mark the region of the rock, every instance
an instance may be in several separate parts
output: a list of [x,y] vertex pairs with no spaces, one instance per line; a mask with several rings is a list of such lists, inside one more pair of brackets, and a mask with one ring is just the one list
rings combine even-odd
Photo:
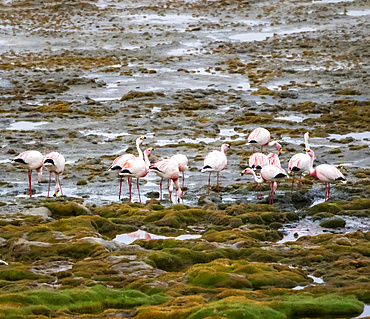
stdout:
[[279,93],[279,95],[281,98],[285,98],[298,99],[299,96],[297,92],[285,91],[283,91]]
[[10,243],[10,245],[9,249],[14,251],[15,252],[22,253],[31,251],[31,250],[30,246],[35,245],[33,246],[44,247],[48,247],[52,245],[52,244],[44,242],[30,241],[27,240],[22,238],[19,238],[19,239]]
[[42,263],[41,261],[37,261],[31,266],[31,271],[36,274],[43,275],[65,271],[73,268],[73,262],[67,261],[54,261],[43,264]]
[[141,250],[143,249],[138,245],[128,245],[120,243],[114,240],[110,241],[105,240],[101,238],[95,237],[84,237],[79,240],[81,241],[90,243],[97,244],[104,246],[108,251],[125,251],[129,252]]
[[50,210],[46,207],[38,207],[36,208],[32,208],[26,211],[22,212],[23,215],[34,216],[40,216],[45,221],[51,221],[52,219],[52,214]]
[[320,226],[326,228],[340,228],[345,227],[346,223],[346,221],[340,218],[334,218],[336,219],[326,220],[320,223]]

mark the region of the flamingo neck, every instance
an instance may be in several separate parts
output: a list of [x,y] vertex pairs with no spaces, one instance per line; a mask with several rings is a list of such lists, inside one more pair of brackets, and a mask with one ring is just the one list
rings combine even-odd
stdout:
[[264,181],[262,177],[258,177],[254,171],[250,172],[253,174],[255,181],[259,184],[263,183]]
[[148,157],[148,155],[145,151],[144,156],[144,160],[147,167],[149,167],[151,164]]
[[267,145],[270,147],[275,146],[277,142],[275,141],[270,141]]
[[142,140],[140,139],[139,138],[136,142],[136,144],[137,150],[139,155],[137,156],[141,159],[143,159],[143,153],[140,148],[140,145]]
[[309,135],[308,137],[308,132],[304,134],[305,148],[305,149],[309,150],[309,148],[310,150],[308,141]]
[[317,177],[316,172],[317,171],[313,168],[313,164],[315,159],[315,155],[313,151],[311,150],[309,155],[310,157],[310,161],[309,172],[312,176]]

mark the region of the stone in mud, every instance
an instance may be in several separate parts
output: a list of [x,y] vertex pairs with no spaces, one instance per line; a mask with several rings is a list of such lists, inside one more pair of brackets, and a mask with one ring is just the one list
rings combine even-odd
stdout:
[[326,220],[320,223],[320,226],[326,228],[340,228],[345,227],[346,223],[346,221],[340,218],[334,218],[336,219]]
[[52,214],[50,210],[46,207],[39,207],[35,208],[32,208],[21,213],[24,215],[29,216],[40,216],[44,221],[48,221],[52,220]]

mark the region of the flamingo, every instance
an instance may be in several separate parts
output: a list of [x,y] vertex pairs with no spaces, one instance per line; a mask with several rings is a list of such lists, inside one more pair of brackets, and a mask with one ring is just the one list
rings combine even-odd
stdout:
[[255,170],[259,170],[263,167],[269,164],[267,156],[261,153],[253,153],[249,158],[249,167]]
[[268,161],[269,165],[278,166],[276,167],[281,167],[281,164],[279,159],[279,155],[278,155],[274,153],[269,153],[267,156]]
[[[301,190],[301,178],[303,173],[308,173],[309,171],[310,166],[311,162],[311,157],[306,153],[298,153],[300,154],[295,154],[290,160],[288,166],[288,173],[294,172],[293,173],[292,183],[291,190],[291,195],[293,191],[294,180],[294,176],[296,173],[299,174],[299,190]],[[305,145],[305,150],[309,150],[309,146],[308,142],[309,134],[307,131],[304,135]]]
[[[116,158],[113,162],[108,168],[105,173],[106,175],[110,173],[109,172],[117,170],[121,171],[123,167],[123,166],[127,161],[136,157],[135,155],[131,154],[125,154]],[[136,139],[136,147],[138,151],[139,155],[143,156],[140,147],[141,144],[145,138],[147,137],[143,136]],[[120,176],[120,182],[119,199],[121,198],[122,180],[122,176]]]
[[313,150],[310,150],[306,149],[307,154],[309,155],[311,159],[309,169],[310,176],[311,175],[325,183],[325,200],[326,202],[329,198],[330,192],[330,183],[332,183],[338,180],[344,182],[342,183],[346,183],[346,179],[342,173],[335,166],[327,164],[323,164],[319,165],[314,169],[313,167],[313,163],[315,159],[315,154]]
[[254,153],[255,145],[257,145],[261,146],[261,152],[263,152],[263,148],[264,146],[269,147],[275,146],[277,150],[281,153],[282,153],[282,146],[276,141],[271,141],[271,136],[269,131],[264,128],[255,128],[249,135],[247,139],[247,143],[245,144],[252,144],[253,146],[253,151]]
[[[266,165],[268,166],[264,166],[261,170],[261,176],[257,177],[256,173],[251,169],[247,168],[241,172],[242,176],[244,174],[253,174],[254,178],[257,183],[261,185],[261,184],[266,182],[270,183],[270,195],[269,204],[273,204],[273,196],[277,188],[277,184],[276,182],[283,179],[287,177],[287,173],[286,172],[283,168],[272,165]],[[257,199],[262,199],[261,191],[260,190],[258,195],[258,188],[257,190]]]
[[48,197],[49,197],[51,178],[51,174],[54,173],[55,175],[55,191],[53,196],[55,196],[56,197],[60,189],[62,196],[63,194],[62,188],[60,183],[60,179],[59,175],[63,173],[65,164],[65,160],[64,156],[57,152],[52,151],[46,154],[44,158],[44,165],[46,169],[50,172],[49,180],[48,193]]
[[122,169],[119,174],[121,176],[128,176],[129,194],[129,200],[131,203],[132,187],[132,179],[133,177],[137,179],[137,186],[139,198],[139,202],[141,202],[141,199],[139,185],[139,178],[143,178],[148,174],[149,170],[150,163],[149,158],[150,153],[154,148],[145,149],[143,153],[138,146],[139,153],[139,157],[131,157],[126,160],[122,165]]
[[30,150],[32,151],[26,151],[20,154],[11,161],[11,163],[18,163],[24,168],[28,169],[29,187],[29,191],[30,197],[32,197],[31,180],[32,170],[36,170],[38,173],[38,181],[41,182],[42,174],[42,169],[44,156],[38,151]]
[[[155,173],[161,177],[160,186],[160,199],[162,199],[162,183],[163,179],[168,179],[168,187],[170,198],[171,203],[172,201],[171,196],[173,189],[172,181],[175,186],[177,191],[178,200],[180,200],[181,194],[182,196],[182,191],[179,185],[179,177],[180,171],[178,162],[173,160],[169,159],[161,159],[157,161],[149,167],[150,171]],[[169,184],[171,179],[171,185]]]
[[170,161],[174,161],[178,163],[179,170],[182,174],[182,190],[184,187],[184,180],[185,178],[184,173],[187,169],[188,171],[188,159],[185,155],[181,154],[175,154],[177,155],[173,155],[170,159]]
[[207,154],[204,160],[204,165],[202,169],[201,170],[202,174],[204,172],[209,172],[208,187],[208,196],[210,192],[210,179],[212,171],[217,173],[217,179],[218,193],[220,192],[219,189],[219,172],[226,168],[227,164],[227,159],[225,151],[226,151],[229,146],[229,144],[222,144],[221,147],[221,151],[215,150],[214,150]]

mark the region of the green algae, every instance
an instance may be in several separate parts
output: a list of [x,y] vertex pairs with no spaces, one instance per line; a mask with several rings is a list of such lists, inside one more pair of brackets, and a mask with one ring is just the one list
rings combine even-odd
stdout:
[[118,290],[109,289],[103,286],[98,285],[93,287],[85,289],[68,289],[60,291],[41,290],[31,291],[24,291],[5,295],[0,292],[0,318],[9,318],[10,315],[14,318],[33,315],[42,312],[47,315],[54,314],[59,311],[64,311],[68,313],[91,314],[100,313],[106,309],[113,309],[130,308],[145,305],[157,304],[165,302],[168,298],[158,295],[149,296],[139,291],[122,289]]

